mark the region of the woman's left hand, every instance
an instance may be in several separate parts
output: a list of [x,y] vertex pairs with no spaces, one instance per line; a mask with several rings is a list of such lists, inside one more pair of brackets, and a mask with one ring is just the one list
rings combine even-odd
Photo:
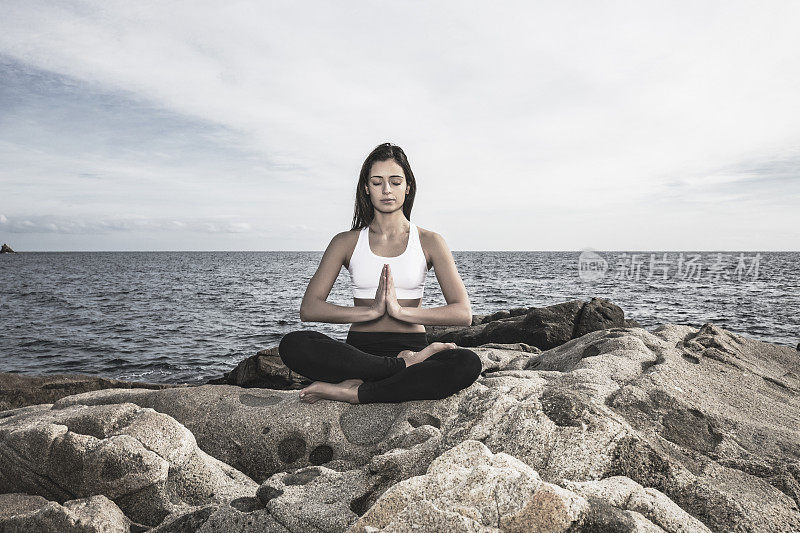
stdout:
[[385,284],[386,292],[385,304],[386,306],[386,311],[388,315],[394,318],[399,319],[403,312],[403,309],[397,300],[395,288],[393,280],[390,266],[387,264],[387,283]]

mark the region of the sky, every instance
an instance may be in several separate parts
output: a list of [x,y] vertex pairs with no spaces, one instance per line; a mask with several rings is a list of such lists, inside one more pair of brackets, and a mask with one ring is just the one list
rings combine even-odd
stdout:
[[51,2],[0,0],[0,240],[21,251],[175,250],[324,250],[335,233],[350,230],[359,169],[368,153],[379,143],[392,142],[404,148],[418,183],[412,222],[442,235],[452,250],[800,250],[800,2],[672,1],[434,2],[241,2]]

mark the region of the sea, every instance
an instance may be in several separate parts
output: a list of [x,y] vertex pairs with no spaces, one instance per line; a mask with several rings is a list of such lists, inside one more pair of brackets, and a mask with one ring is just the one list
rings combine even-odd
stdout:
[[[220,376],[257,351],[277,345],[286,332],[311,328],[344,341],[350,325],[299,321],[299,307],[306,287],[321,259],[322,251],[241,251],[237,252],[29,252],[0,255],[0,371],[30,374],[79,373],[156,383],[201,383]],[[667,322],[699,327],[708,322],[757,340],[793,347],[800,343],[800,252],[677,251],[453,251],[454,260],[468,293],[474,314],[487,314],[516,307],[547,306],[575,299],[608,298],[649,331]],[[340,305],[353,305],[348,272],[343,267],[327,301]],[[446,305],[433,269],[428,274],[422,306],[430,307]]]

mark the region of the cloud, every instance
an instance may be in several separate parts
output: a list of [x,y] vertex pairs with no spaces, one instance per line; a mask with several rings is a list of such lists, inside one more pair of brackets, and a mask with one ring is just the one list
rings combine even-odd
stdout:
[[[346,224],[351,215],[352,193],[363,156],[380,141],[395,141],[406,149],[420,183],[416,211],[435,229],[451,232],[470,249],[491,248],[502,231],[510,243],[525,243],[530,230],[524,223],[508,230],[508,213],[524,213],[529,226],[552,221],[549,248],[575,247],[585,227],[576,218],[633,206],[644,214],[688,204],[714,209],[719,201],[752,211],[771,205],[799,224],[788,205],[796,196],[777,193],[779,181],[795,192],[795,167],[769,168],[770,161],[787,161],[800,140],[800,70],[794,67],[800,43],[796,3],[585,3],[581,5],[517,3],[325,3],[240,2],[231,4],[90,2],[67,3],[6,1],[0,25],[0,106],[0,151],[5,213],[22,221],[33,214],[88,218],[110,212],[156,218],[166,212],[179,218],[238,214],[256,227],[273,227],[279,220],[299,218],[322,233]],[[625,242],[617,223],[608,222],[597,231]],[[700,223],[708,212],[698,209],[691,216]]]
[[140,218],[89,218],[48,216],[8,217],[0,214],[0,231],[11,233],[49,233],[94,235],[121,232],[150,232],[163,231],[213,233],[247,233],[256,230],[252,224],[244,221],[220,219],[201,219],[179,220],[167,218],[158,219]]

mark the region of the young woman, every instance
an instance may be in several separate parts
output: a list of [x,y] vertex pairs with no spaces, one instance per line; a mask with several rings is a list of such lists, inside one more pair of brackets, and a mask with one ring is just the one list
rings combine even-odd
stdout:
[[[449,249],[440,234],[419,227],[409,221],[416,191],[415,179],[403,149],[385,142],[370,152],[362,167],[357,188],[352,230],[335,235],[324,253],[319,266],[309,283],[300,306],[300,317],[303,322],[353,323],[344,342],[312,330],[297,330],[284,335],[279,345],[280,356],[288,368],[314,381],[299,392],[301,400],[313,403],[323,398],[356,403],[389,402],[444,398],[472,384],[479,376],[482,366],[477,353],[450,343],[427,343],[424,325],[471,325],[472,313],[468,296]],[[326,301],[342,266],[349,270],[353,287],[354,307],[340,306]],[[432,266],[448,305],[422,309],[421,304],[426,274]]]

